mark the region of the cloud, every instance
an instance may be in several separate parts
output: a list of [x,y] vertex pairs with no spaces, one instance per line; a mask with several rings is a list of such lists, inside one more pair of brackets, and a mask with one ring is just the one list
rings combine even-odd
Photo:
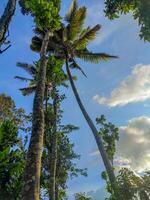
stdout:
[[136,65],[132,70],[131,74],[122,81],[119,86],[112,91],[110,96],[109,98],[98,96],[100,95],[95,95],[93,98],[97,103],[107,105],[111,107],[119,106],[123,106],[130,103],[141,102],[146,101],[144,100],[150,99],[150,65],[144,65],[140,64],[142,65]]
[[[141,117],[134,118],[130,120],[129,120],[127,125],[119,128],[120,130],[120,138],[117,145],[117,149],[115,159],[115,165],[120,168],[121,167],[127,167],[139,173],[143,172],[144,171],[150,170],[150,118],[145,116],[141,116]],[[91,156],[96,157],[100,156],[98,151],[94,151],[91,155]]]
[[117,151],[116,157],[119,162],[120,166],[126,166],[130,167],[136,171],[139,172],[150,170],[150,122],[150,118],[145,116],[141,116],[141,117],[131,119],[128,123],[128,125],[123,127],[120,127],[120,141],[118,142]]

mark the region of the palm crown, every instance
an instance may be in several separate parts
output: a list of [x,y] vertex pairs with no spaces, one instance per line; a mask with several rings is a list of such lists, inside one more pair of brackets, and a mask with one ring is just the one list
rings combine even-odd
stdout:
[[[61,29],[58,31],[56,31],[49,41],[48,52],[52,53],[57,57],[63,60],[67,57],[71,64],[70,66],[78,69],[82,71],[83,72],[82,70],[75,60],[75,58],[79,58],[93,63],[97,63],[101,61],[102,60],[108,60],[112,58],[116,58],[116,56],[112,56],[105,53],[94,53],[88,50],[87,45],[93,40],[94,40],[97,34],[101,27],[99,24],[98,24],[91,28],[92,27],[84,27],[84,23],[86,18],[86,9],[87,8],[83,7],[78,8],[77,2],[78,1],[74,0],[68,12],[65,17],[65,24],[61,24]],[[35,32],[37,35],[32,38],[31,50],[39,52],[40,51],[42,43],[44,36],[44,32],[42,32],[38,29],[36,29]]]
[[[49,59],[47,68],[46,85],[46,89],[50,92],[53,86],[53,84],[58,85],[56,86],[62,85],[66,87],[67,87],[67,84],[64,82],[69,79],[62,69],[62,61],[61,61],[57,59],[52,56]],[[30,65],[26,63],[22,63],[18,62],[17,65],[19,67],[25,70],[31,77],[31,78],[24,77],[20,76],[15,76],[15,78],[20,80],[23,81],[29,82],[29,85],[26,87],[20,89],[20,90],[24,96],[29,95],[35,92],[38,80],[39,64],[39,62],[35,62],[31,65]]]

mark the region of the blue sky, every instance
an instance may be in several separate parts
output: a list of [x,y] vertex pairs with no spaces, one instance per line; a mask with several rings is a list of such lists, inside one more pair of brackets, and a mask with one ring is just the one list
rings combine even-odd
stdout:
[[[149,134],[150,126],[150,83],[148,79],[150,78],[150,44],[142,41],[138,36],[139,30],[138,23],[132,19],[132,15],[122,16],[118,19],[114,21],[109,21],[104,15],[104,0],[79,0],[79,5],[85,5],[88,9],[86,25],[102,24],[102,28],[94,42],[89,45],[90,50],[97,52],[103,52],[119,56],[119,59],[101,63],[96,65],[79,61],[88,77],[87,79],[78,72],[73,72],[78,75],[78,80],[76,84],[82,99],[93,120],[98,116],[104,114],[109,121],[113,122],[116,126],[120,127],[120,141],[118,145],[118,152],[116,156],[116,162],[121,165],[125,164],[132,168],[137,167],[137,171],[145,170],[145,166],[148,166],[150,153],[148,150],[149,143],[145,142],[150,138]],[[80,177],[69,181],[68,188],[68,192],[70,195],[76,192],[85,191],[83,192],[95,191],[95,199],[101,193],[103,199],[103,187],[104,183],[101,181],[100,174],[104,168],[100,157],[97,152],[96,145],[92,135],[80,111],[72,93],[71,88],[63,90],[68,98],[63,102],[64,114],[63,123],[72,123],[80,127],[79,131],[71,134],[71,139],[75,144],[75,151],[81,155],[81,159],[78,163],[79,167],[88,168],[88,178]],[[18,89],[26,85],[14,79],[15,75],[27,75],[15,66],[17,61],[31,63],[37,59],[38,55],[32,52],[29,47],[33,33],[32,32],[34,25],[31,17],[25,17],[21,15],[18,7],[10,27],[10,39],[12,43],[12,47],[5,53],[1,55],[0,64],[1,68],[0,79],[0,93],[4,92],[13,97],[18,107],[23,107],[27,112],[31,112],[33,97],[23,97]],[[62,0],[62,4],[61,15],[63,16],[70,4],[72,0]],[[0,11],[2,12],[7,1],[1,0]]]

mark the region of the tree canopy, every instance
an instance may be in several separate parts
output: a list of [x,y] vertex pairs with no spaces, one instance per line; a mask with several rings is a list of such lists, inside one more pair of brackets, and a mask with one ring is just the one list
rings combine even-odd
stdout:
[[106,5],[105,12],[107,17],[111,19],[119,18],[120,14],[126,14],[130,12],[133,15],[134,19],[138,20],[141,30],[140,31],[140,37],[146,41],[150,42],[150,11],[149,13],[150,7],[150,1],[148,0],[105,0],[105,7]]

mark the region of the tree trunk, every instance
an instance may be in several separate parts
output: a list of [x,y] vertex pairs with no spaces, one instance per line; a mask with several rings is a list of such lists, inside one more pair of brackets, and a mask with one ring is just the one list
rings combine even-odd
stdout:
[[56,200],[56,178],[57,162],[57,150],[58,146],[57,135],[57,94],[55,94],[54,101],[53,101],[54,117],[53,131],[52,140],[52,156],[51,160],[52,160],[51,170],[50,187],[50,192],[49,190],[50,195],[50,199],[52,200]]
[[50,31],[47,31],[44,38],[41,49],[40,56],[40,66],[39,77],[35,94],[33,105],[33,115],[32,128],[32,132],[28,151],[26,165],[25,169],[24,184],[25,184],[23,189],[22,196],[22,200],[39,200],[40,189],[40,185],[41,165],[41,160],[43,147],[44,127],[44,105],[43,105],[45,89],[46,70],[47,62],[46,53],[48,45],[50,33]]
[[13,16],[15,11],[16,5],[17,0],[9,0],[3,14],[0,19],[0,47],[5,43],[7,36],[6,38],[6,34],[8,31],[9,25],[11,21],[12,17]]
[[68,62],[68,58],[66,58],[66,68],[70,83],[76,99],[83,115],[87,122],[90,128],[91,129],[97,144],[99,151],[101,155],[107,172],[109,177],[109,179],[114,190],[115,190],[115,176],[113,168],[109,160],[103,144],[101,137],[96,128],[93,122],[89,116],[80,98],[76,88],[73,80],[72,77],[69,67]]
[[55,200],[59,200],[59,189],[57,184],[56,183],[55,190]]

